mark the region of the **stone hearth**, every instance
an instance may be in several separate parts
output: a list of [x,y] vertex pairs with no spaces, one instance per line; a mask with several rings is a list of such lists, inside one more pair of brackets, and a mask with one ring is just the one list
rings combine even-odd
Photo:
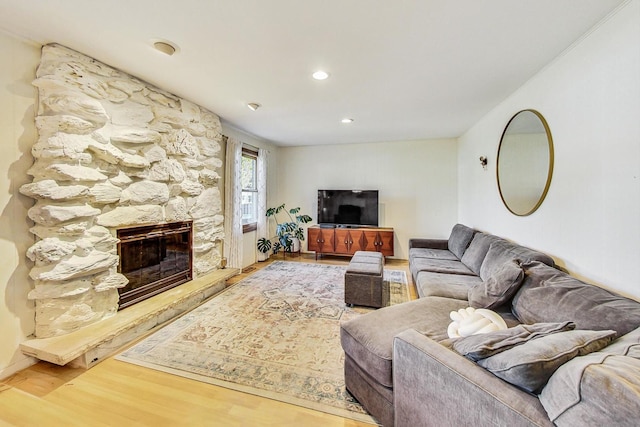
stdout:
[[36,223],[30,230],[38,238],[26,255],[35,263],[29,275],[36,285],[29,295],[36,303],[36,338],[44,338],[67,334],[115,314],[118,307],[118,289],[126,285],[127,279],[117,271],[118,260],[116,229],[128,226],[193,220],[193,276],[199,278],[220,268],[223,233],[223,221],[219,181],[222,165],[220,122],[216,115],[198,106],[81,54],[58,45],[43,46],[41,61],[33,84],[40,90],[36,121],[39,138],[31,150],[35,161],[29,172],[34,181],[19,190],[37,201],[27,214]]
[[213,272],[162,293],[119,312],[113,316],[64,335],[47,338],[30,339],[20,344],[22,352],[38,359],[61,365],[68,365],[73,367],[90,368],[115,352],[128,343],[162,326],[176,317],[192,309],[225,288],[227,279],[239,273],[239,269],[218,269]]

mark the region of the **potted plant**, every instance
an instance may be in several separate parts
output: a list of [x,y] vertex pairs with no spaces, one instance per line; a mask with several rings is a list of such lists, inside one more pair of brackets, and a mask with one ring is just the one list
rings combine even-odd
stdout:
[[[275,208],[268,208],[265,215],[269,218],[273,219],[276,223],[276,240],[272,242],[273,238],[269,239],[265,238],[258,239],[257,244],[258,251],[265,254],[272,249],[275,255],[281,250],[292,253],[295,239],[302,242],[304,239],[304,231],[300,224],[311,222],[312,218],[308,215],[300,214],[300,207],[298,207],[287,210],[284,203]],[[278,216],[282,211],[287,214],[289,221],[280,222]]]

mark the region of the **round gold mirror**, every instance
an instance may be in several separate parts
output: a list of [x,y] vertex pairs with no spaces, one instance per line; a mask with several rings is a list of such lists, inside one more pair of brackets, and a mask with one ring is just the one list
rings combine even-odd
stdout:
[[552,177],[554,159],[553,142],[549,127],[543,116],[535,110],[524,110],[515,114],[508,123],[502,135],[498,151],[497,162],[497,180],[501,197],[508,210],[514,214],[520,216],[530,215],[537,210],[542,203],[548,191]]

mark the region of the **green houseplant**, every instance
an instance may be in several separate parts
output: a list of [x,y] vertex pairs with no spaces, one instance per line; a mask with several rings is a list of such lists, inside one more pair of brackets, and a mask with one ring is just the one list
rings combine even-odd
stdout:
[[[300,207],[298,207],[287,210],[284,203],[279,206],[274,208],[268,208],[265,215],[276,223],[276,234],[275,239],[261,238],[257,242],[257,248],[259,252],[266,254],[269,250],[273,249],[273,253],[276,254],[281,250],[288,252],[292,252],[294,239],[304,241],[304,231],[300,224],[311,222],[312,218],[308,215],[304,214],[300,214]],[[286,213],[289,221],[280,222],[277,215],[282,212]]]

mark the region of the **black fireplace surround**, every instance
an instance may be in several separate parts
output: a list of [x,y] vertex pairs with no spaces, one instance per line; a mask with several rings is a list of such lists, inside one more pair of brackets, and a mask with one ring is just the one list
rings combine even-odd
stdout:
[[120,241],[118,245],[118,254],[120,259],[119,272],[128,278],[129,282],[125,287],[119,289],[119,309],[125,308],[192,279],[192,221],[186,221],[122,228],[117,230],[117,236]]

